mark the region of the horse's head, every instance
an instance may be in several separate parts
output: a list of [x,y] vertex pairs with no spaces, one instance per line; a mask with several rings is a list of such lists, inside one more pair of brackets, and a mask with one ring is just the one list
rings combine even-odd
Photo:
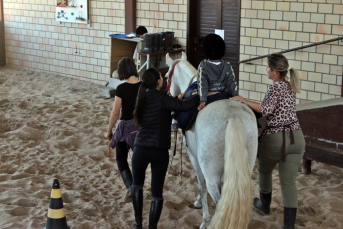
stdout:
[[166,54],[166,63],[169,67],[169,69],[165,76],[167,79],[167,84],[168,84],[167,88],[172,96],[175,96],[185,91],[193,76],[195,76],[197,72],[195,68],[187,61],[187,57],[185,52],[182,52],[182,56],[181,59],[174,60],[170,58],[169,53]]

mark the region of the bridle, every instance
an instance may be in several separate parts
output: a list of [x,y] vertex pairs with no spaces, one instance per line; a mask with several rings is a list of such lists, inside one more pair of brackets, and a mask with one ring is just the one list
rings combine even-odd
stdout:
[[[182,60],[177,60],[173,65],[171,70],[168,76],[167,81],[167,87],[166,89],[168,94],[171,96],[170,91],[171,83],[175,69],[176,65]],[[168,171],[170,170],[173,162],[174,156],[176,155],[177,141],[177,135],[178,131],[176,131],[174,136],[175,140],[173,153],[173,157],[172,157],[170,165]],[[179,173],[178,173],[180,176],[183,175],[182,158],[182,143],[181,146],[180,150],[181,168]],[[192,82],[197,75],[194,75],[190,80],[189,85],[188,83],[187,89],[192,83]]]
[[[172,95],[170,93],[171,82],[174,72],[176,66],[180,61],[181,60],[176,60],[174,64],[167,79],[167,89],[166,87],[167,92],[171,97]],[[177,137],[177,132],[179,131],[176,131],[174,136],[175,140],[174,151],[173,150],[173,155],[168,171],[168,173],[171,168],[174,157],[176,154]],[[179,173],[180,177],[183,173],[182,166],[182,144],[181,146],[181,150],[180,154],[181,160],[181,171]]]
[[[176,65],[182,60],[179,60],[175,61],[175,62],[171,70],[169,76],[168,74],[167,83],[167,87],[166,89],[169,95],[171,95],[170,92],[171,82],[174,72]],[[188,85],[187,88],[192,84],[192,82],[197,75],[194,75],[190,80]]]
[[174,64],[169,75],[168,76],[167,83],[167,87],[166,89],[169,95],[170,95],[170,92],[171,82],[174,72],[176,66],[180,61],[181,60],[177,60]]

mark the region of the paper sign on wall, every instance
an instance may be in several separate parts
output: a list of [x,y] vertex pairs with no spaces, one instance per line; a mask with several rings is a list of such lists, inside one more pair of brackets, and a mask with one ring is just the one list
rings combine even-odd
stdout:
[[68,22],[85,24],[89,24],[89,0],[57,0],[56,11],[56,20],[59,22]]
[[225,40],[224,37],[224,30],[215,29],[215,34],[216,34],[222,37],[223,40]]

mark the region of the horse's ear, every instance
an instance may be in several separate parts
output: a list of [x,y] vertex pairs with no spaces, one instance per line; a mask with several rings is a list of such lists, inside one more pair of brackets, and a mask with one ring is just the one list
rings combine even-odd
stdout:
[[170,58],[169,53],[167,53],[166,56],[166,63],[170,68],[172,66],[174,61]]
[[187,57],[186,53],[182,51],[182,55],[181,60],[187,61]]

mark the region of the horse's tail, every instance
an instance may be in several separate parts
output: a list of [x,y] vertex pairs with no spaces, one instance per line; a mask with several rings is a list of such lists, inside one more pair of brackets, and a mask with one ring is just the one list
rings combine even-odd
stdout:
[[216,229],[243,229],[247,228],[249,222],[250,214],[252,207],[252,183],[248,160],[248,152],[246,144],[247,135],[242,121],[238,118],[234,118],[229,121],[226,129],[225,138],[225,160],[223,182],[223,187],[221,193],[221,198],[217,204],[215,213],[211,221],[209,228]]

